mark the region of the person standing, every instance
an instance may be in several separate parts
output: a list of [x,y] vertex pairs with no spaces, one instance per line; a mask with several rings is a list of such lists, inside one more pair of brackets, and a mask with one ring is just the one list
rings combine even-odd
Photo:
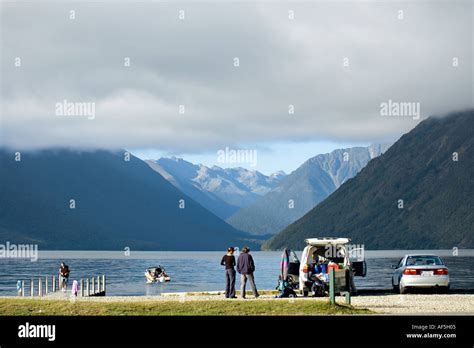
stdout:
[[62,292],[65,292],[67,288],[67,285],[70,272],[69,268],[63,261],[60,266],[59,273],[59,281],[61,285]]
[[229,247],[226,254],[223,257],[220,264],[225,266],[226,278],[226,283],[225,298],[236,298],[235,293],[235,283],[236,273],[234,268],[236,264],[235,258],[233,254],[235,250],[233,247]]
[[255,265],[252,256],[249,254],[250,248],[246,246],[242,249],[242,252],[239,257],[237,263],[237,270],[241,275],[241,292],[240,296],[245,299],[246,293],[246,283],[248,279],[249,281],[255,298],[258,298],[259,296],[255,283],[254,279]]

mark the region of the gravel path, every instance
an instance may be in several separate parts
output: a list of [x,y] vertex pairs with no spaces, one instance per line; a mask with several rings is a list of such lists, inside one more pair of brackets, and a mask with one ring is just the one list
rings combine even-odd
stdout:
[[387,295],[367,296],[358,296],[352,298],[352,304],[356,307],[367,308],[379,313],[394,314],[469,314],[474,315],[474,294],[408,294],[404,295],[388,294]]

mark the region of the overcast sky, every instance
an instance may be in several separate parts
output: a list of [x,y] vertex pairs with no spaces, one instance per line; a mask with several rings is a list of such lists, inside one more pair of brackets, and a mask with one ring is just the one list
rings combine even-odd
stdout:
[[[1,45],[2,101],[1,138],[3,145],[17,149],[59,146],[98,148],[128,148],[142,156],[165,154],[188,155],[211,163],[217,150],[227,147],[261,149],[264,160],[257,168],[267,173],[277,169],[291,170],[311,152],[315,154],[332,147],[394,141],[427,116],[472,107],[472,1],[393,2],[356,1],[330,2],[195,2],[131,3],[110,1],[103,3],[2,3],[2,36]],[[422,117],[389,117],[380,115],[380,104],[389,100],[420,103]],[[95,117],[57,115],[56,104],[65,101],[95,103]],[[131,67],[124,67],[125,57],[130,57]],[[287,113],[290,104],[294,105],[294,114]],[[184,10],[185,20],[179,20],[180,10]],[[184,114],[179,114],[179,105],[184,105]],[[458,66],[453,68],[453,58],[457,58]],[[75,10],[75,19],[70,19],[71,10]],[[289,18],[289,10],[294,11],[294,19]],[[238,56],[240,67],[233,66]]]

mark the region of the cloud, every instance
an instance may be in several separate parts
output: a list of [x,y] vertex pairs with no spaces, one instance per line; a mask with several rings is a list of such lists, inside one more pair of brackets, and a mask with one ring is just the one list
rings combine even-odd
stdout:
[[[458,2],[453,7],[447,2],[416,3],[398,2],[324,2],[136,3],[2,3],[2,106],[1,133],[3,145],[18,148],[41,148],[55,146],[117,148],[157,148],[167,151],[207,151],[241,144],[318,140],[368,142],[392,140],[415,126],[418,121],[408,117],[384,117],[380,115],[380,104],[388,100],[420,103],[423,117],[472,106],[472,35],[470,1]],[[55,105],[61,101],[95,103],[95,119],[79,116],[56,116]],[[180,9],[185,9],[185,20],[177,19]],[[15,57],[21,57],[21,67],[14,67]],[[123,67],[126,56],[130,58],[131,67]],[[295,20],[288,19],[288,10],[294,11]],[[294,105],[295,114],[288,114],[289,104]],[[240,67],[234,67],[234,57],[239,57]],[[459,67],[452,67],[453,58],[458,58]],[[69,19],[70,10],[74,10],[76,19]],[[346,57],[349,66],[342,65]],[[184,105],[184,115],[178,111]]]

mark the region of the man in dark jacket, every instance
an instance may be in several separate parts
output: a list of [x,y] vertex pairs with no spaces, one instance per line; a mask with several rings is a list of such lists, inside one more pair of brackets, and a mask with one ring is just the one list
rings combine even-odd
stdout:
[[259,295],[255,285],[254,278],[253,274],[255,270],[255,265],[252,257],[249,253],[250,249],[246,245],[242,250],[237,262],[237,270],[241,275],[241,292],[240,297],[245,298],[246,293],[245,289],[247,280],[249,280],[253,293],[256,298],[260,296]]

